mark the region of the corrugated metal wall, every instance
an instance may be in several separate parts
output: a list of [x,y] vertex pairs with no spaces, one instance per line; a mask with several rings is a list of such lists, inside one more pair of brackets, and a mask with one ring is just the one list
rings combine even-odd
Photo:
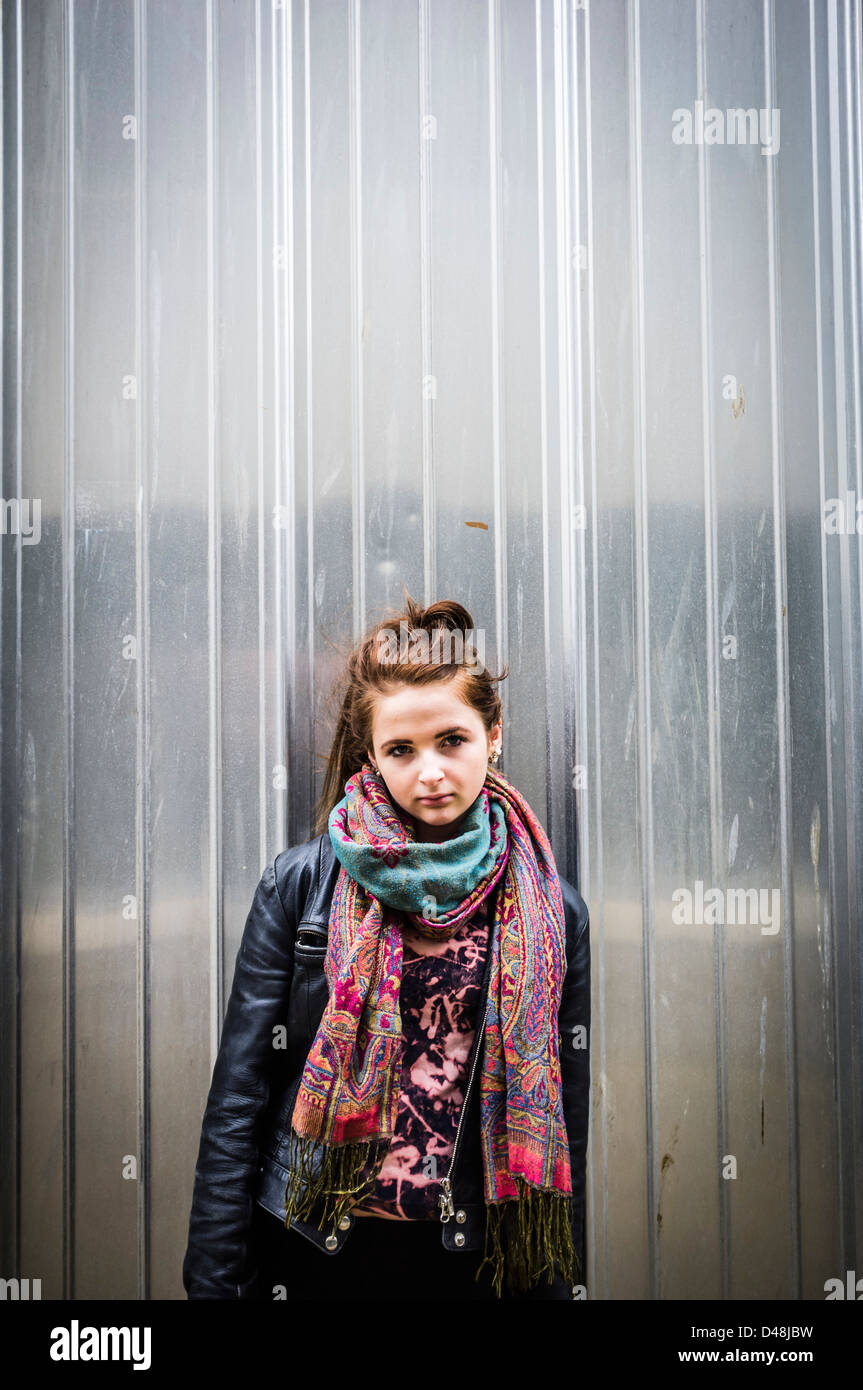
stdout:
[[[813,1297],[863,1258],[861,991],[861,544],[852,509],[861,497],[861,13],[854,0],[272,0],[47,0],[3,5],[2,762],[3,1276],[41,1277],[44,1297],[177,1297],[202,1109],[244,919],[264,863],[307,834],[328,734],[326,697],[348,643],[407,587],[419,598],[458,597],[485,631],[487,664],[508,662],[503,769],[540,812],[564,874],[578,881],[591,910],[594,970],[593,1117],[589,1167],[589,1279],[592,1298]],[[755,889],[763,915],[714,923],[698,897]],[[679,920],[682,889],[694,893],[694,921]],[[755,125],[735,127],[734,108],[755,111]],[[844,530],[825,522],[846,501]]]

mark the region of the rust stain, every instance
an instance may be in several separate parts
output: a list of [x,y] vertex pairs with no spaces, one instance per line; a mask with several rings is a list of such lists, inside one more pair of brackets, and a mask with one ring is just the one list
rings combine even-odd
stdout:
[[739,418],[740,414],[745,414],[745,399],[743,386],[741,383],[736,399],[731,402],[732,411],[735,419]]
[[668,1171],[674,1164],[673,1151],[678,1141],[680,1124],[675,1124],[673,1128],[670,1149],[663,1155],[660,1165],[660,1186],[659,1199],[657,1205],[656,1217],[657,1235],[661,1235],[662,1223],[662,1208],[664,1197],[663,1189],[665,1177]]
[[466,526],[480,529],[489,530],[488,524],[482,522],[476,521],[466,521],[465,524]]

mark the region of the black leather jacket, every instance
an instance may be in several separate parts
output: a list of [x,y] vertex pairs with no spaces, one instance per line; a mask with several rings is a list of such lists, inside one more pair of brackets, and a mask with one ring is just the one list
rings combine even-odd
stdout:
[[[202,1126],[182,1281],[189,1298],[246,1299],[260,1297],[250,1233],[255,1200],[283,1221],[291,1116],[304,1065],[327,1002],[328,987],[323,967],[331,898],[340,867],[327,833],[279,854],[264,871],[246,921]],[[570,1153],[573,1196],[573,1240],[584,1285],[585,1170],[589,1112],[590,955],[588,909],[578,892],[561,877],[566,926],[566,968],[559,1017],[563,1105]],[[467,1089],[450,1174],[454,1215],[441,1224],[442,1242],[456,1260],[460,1251],[484,1248],[485,1210],[479,1124],[478,1048],[484,1028],[477,1031],[469,1062]],[[335,1232],[292,1219],[291,1227],[336,1258],[357,1219],[347,1215]],[[544,1274],[531,1297],[572,1299],[573,1292],[559,1275],[550,1286]]]

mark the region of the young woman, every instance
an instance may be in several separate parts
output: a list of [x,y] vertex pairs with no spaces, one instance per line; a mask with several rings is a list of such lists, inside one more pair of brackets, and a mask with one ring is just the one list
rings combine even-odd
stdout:
[[202,1129],[183,1278],[189,1298],[574,1298],[584,1284],[584,1186],[589,1103],[590,963],[587,907],[575,889],[558,875],[548,837],[523,795],[494,768],[502,747],[501,704],[492,677],[476,657],[471,616],[458,602],[439,602],[424,610],[408,598],[405,612],[375,625],[352,655],[313,840],[279,855],[265,870],[246,923]]

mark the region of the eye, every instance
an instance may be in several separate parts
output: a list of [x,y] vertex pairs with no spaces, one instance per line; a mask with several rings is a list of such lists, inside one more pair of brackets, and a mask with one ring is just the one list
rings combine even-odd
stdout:
[[[451,734],[446,737],[444,744],[451,744],[451,740],[455,740],[455,747],[467,741],[465,737],[459,734]],[[389,756],[394,757],[400,756],[400,749],[410,749],[409,745],[405,744],[400,744],[394,746],[389,752]]]

